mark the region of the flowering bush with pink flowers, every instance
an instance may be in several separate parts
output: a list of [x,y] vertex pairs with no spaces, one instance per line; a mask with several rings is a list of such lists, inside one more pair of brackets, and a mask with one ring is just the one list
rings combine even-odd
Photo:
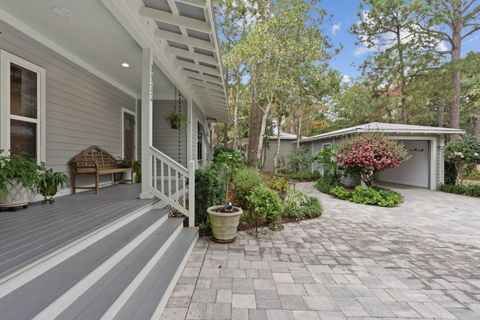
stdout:
[[337,161],[353,173],[359,174],[361,179],[368,187],[371,186],[376,175],[385,169],[399,166],[404,161],[410,157],[404,145],[388,138],[385,135],[376,133],[367,133],[349,138],[341,145],[336,154]]

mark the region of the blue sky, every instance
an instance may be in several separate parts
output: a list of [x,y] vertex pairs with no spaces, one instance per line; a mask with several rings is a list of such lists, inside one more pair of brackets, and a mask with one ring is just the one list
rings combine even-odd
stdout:
[[[351,25],[357,22],[357,15],[359,1],[355,0],[322,0],[321,5],[332,16],[331,21],[325,28],[327,33],[331,38],[334,44],[338,46],[341,43],[343,47],[342,51],[335,57],[331,63],[332,68],[338,70],[342,76],[346,76],[353,78],[359,75],[358,67],[366,57],[367,53],[362,46],[355,46],[355,37],[349,32]],[[480,31],[464,40],[462,51],[462,55],[466,54],[470,51],[480,51]]]

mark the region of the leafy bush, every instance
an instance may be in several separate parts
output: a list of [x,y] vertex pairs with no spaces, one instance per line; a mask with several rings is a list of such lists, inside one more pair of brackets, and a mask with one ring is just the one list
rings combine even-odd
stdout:
[[212,164],[196,170],[195,177],[195,213],[196,223],[202,226],[208,226],[208,219],[207,208],[211,206],[222,204],[224,200],[226,190],[225,189],[226,186],[222,171],[218,166]]
[[408,152],[402,144],[388,138],[385,135],[376,133],[367,133],[347,139],[340,147],[336,154],[337,161],[344,166],[348,168],[350,173],[358,173],[365,184],[370,187],[376,175],[385,169],[399,166],[405,160],[409,157]]
[[325,183],[332,185],[338,185],[340,182],[340,180],[344,173],[342,168],[341,168],[336,160],[336,146],[329,146],[320,151],[315,154],[314,158],[314,162],[318,162],[322,168],[322,177],[325,181]]
[[48,201],[52,202],[53,197],[57,194],[58,188],[61,188],[68,183],[68,177],[64,173],[60,172],[55,172],[52,168],[48,169],[43,162],[38,173],[37,190],[44,198],[44,202]]
[[309,152],[307,148],[305,147],[301,147],[296,150],[292,152],[288,155],[290,169],[291,168],[294,172],[305,171],[309,168],[308,167],[312,162],[312,157],[308,154]]
[[338,186],[333,187],[329,192],[331,195],[344,200],[350,200],[352,197],[352,193],[348,190],[342,186],[338,185]]
[[276,215],[281,213],[281,201],[279,195],[275,191],[268,188],[269,187],[261,186],[256,188],[248,198],[248,200],[252,206],[252,210],[253,218],[257,220],[262,220],[266,219],[270,222]]
[[363,188],[359,186],[357,186],[351,195],[350,201],[363,204],[380,206],[381,207],[394,207],[398,205],[403,201],[401,195],[396,192],[382,188],[376,187]]
[[449,161],[444,161],[444,165],[445,175],[444,173],[445,184],[456,184],[458,176],[456,165]]
[[470,184],[457,185],[451,184],[445,184],[441,185],[440,190],[445,192],[464,195],[475,197],[480,197],[480,185]]
[[320,202],[318,198],[309,196],[303,192],[299,190],[293,189],[288,189],[285,199],[283,203],[282,215],[291,218],[299,219],[304,218],[310,218],[317,217],[321,215],[323,210],[321,206]]
[[445,150],[445,158],[447,162],[452,163],[455,167],[457,172],[460,179],[460,184],[462,184],[465,177],[474,170],[476,165],[480,163],[480,139],[472,136],[464,136],[457,139],[451,141],[446,145]]
[[242,167],[234,174],[233,181],[233,188],[234,196],[236,204],[237,204],[245,210],[249,210],[250,206],[248,199],[252,192],[262,184],[262,179],[259,171],[254,168],[248,167]]
[[275,190],[277,193],[282,194],[286,192],[290,187],[290,182],[282,176],[275,175],[271,177],[267,183],[268,187],[271,189]]

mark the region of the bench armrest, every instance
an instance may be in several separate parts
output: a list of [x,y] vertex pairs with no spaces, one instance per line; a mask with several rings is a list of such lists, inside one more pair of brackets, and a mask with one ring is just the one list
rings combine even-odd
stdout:
[[132,160],[117,160],[117,161],[115,165],[116,167],[125,168],[129,168],[133,169],[133,165],[134,161]]

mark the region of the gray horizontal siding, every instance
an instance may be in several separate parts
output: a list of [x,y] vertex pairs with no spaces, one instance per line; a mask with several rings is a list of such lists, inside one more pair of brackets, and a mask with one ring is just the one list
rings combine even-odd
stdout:
[[[175,109],[176,101],[172,100],[153,100],[153,145],[158,149],[170,157],[184,166],[187,166],[187,156],[186,152],[187,148],[187,125],[182,125],[181,129],[172,129],[165,118],[169,116]],[[187,105],[186,100],[182,100],[181,107],[181,112],[187,116]]]
[[[119,158],[122,150],[121,139],[121,107],[135,111],[135,99],[121,91],[58,54],[6,24],[0,21],[0,48],[40,66],[46,70],[46,161],[48,166],[56,170],[69,173],[68,162],[74,155],[92,145],[98,145]],[[94,181],[86,177],[85,184]],[[108,176],[103,179],[108,180]]]
[[[288,155],[295,150],[296,146],[293,142],[295,140],[281,140],[278,158],[278,164],[283,166],[288,167]],[[265,155],[264,170],[272,172],[274,171],[274,159],[277,147],[277,139],[270,139],[269,144],[265,151]]]

